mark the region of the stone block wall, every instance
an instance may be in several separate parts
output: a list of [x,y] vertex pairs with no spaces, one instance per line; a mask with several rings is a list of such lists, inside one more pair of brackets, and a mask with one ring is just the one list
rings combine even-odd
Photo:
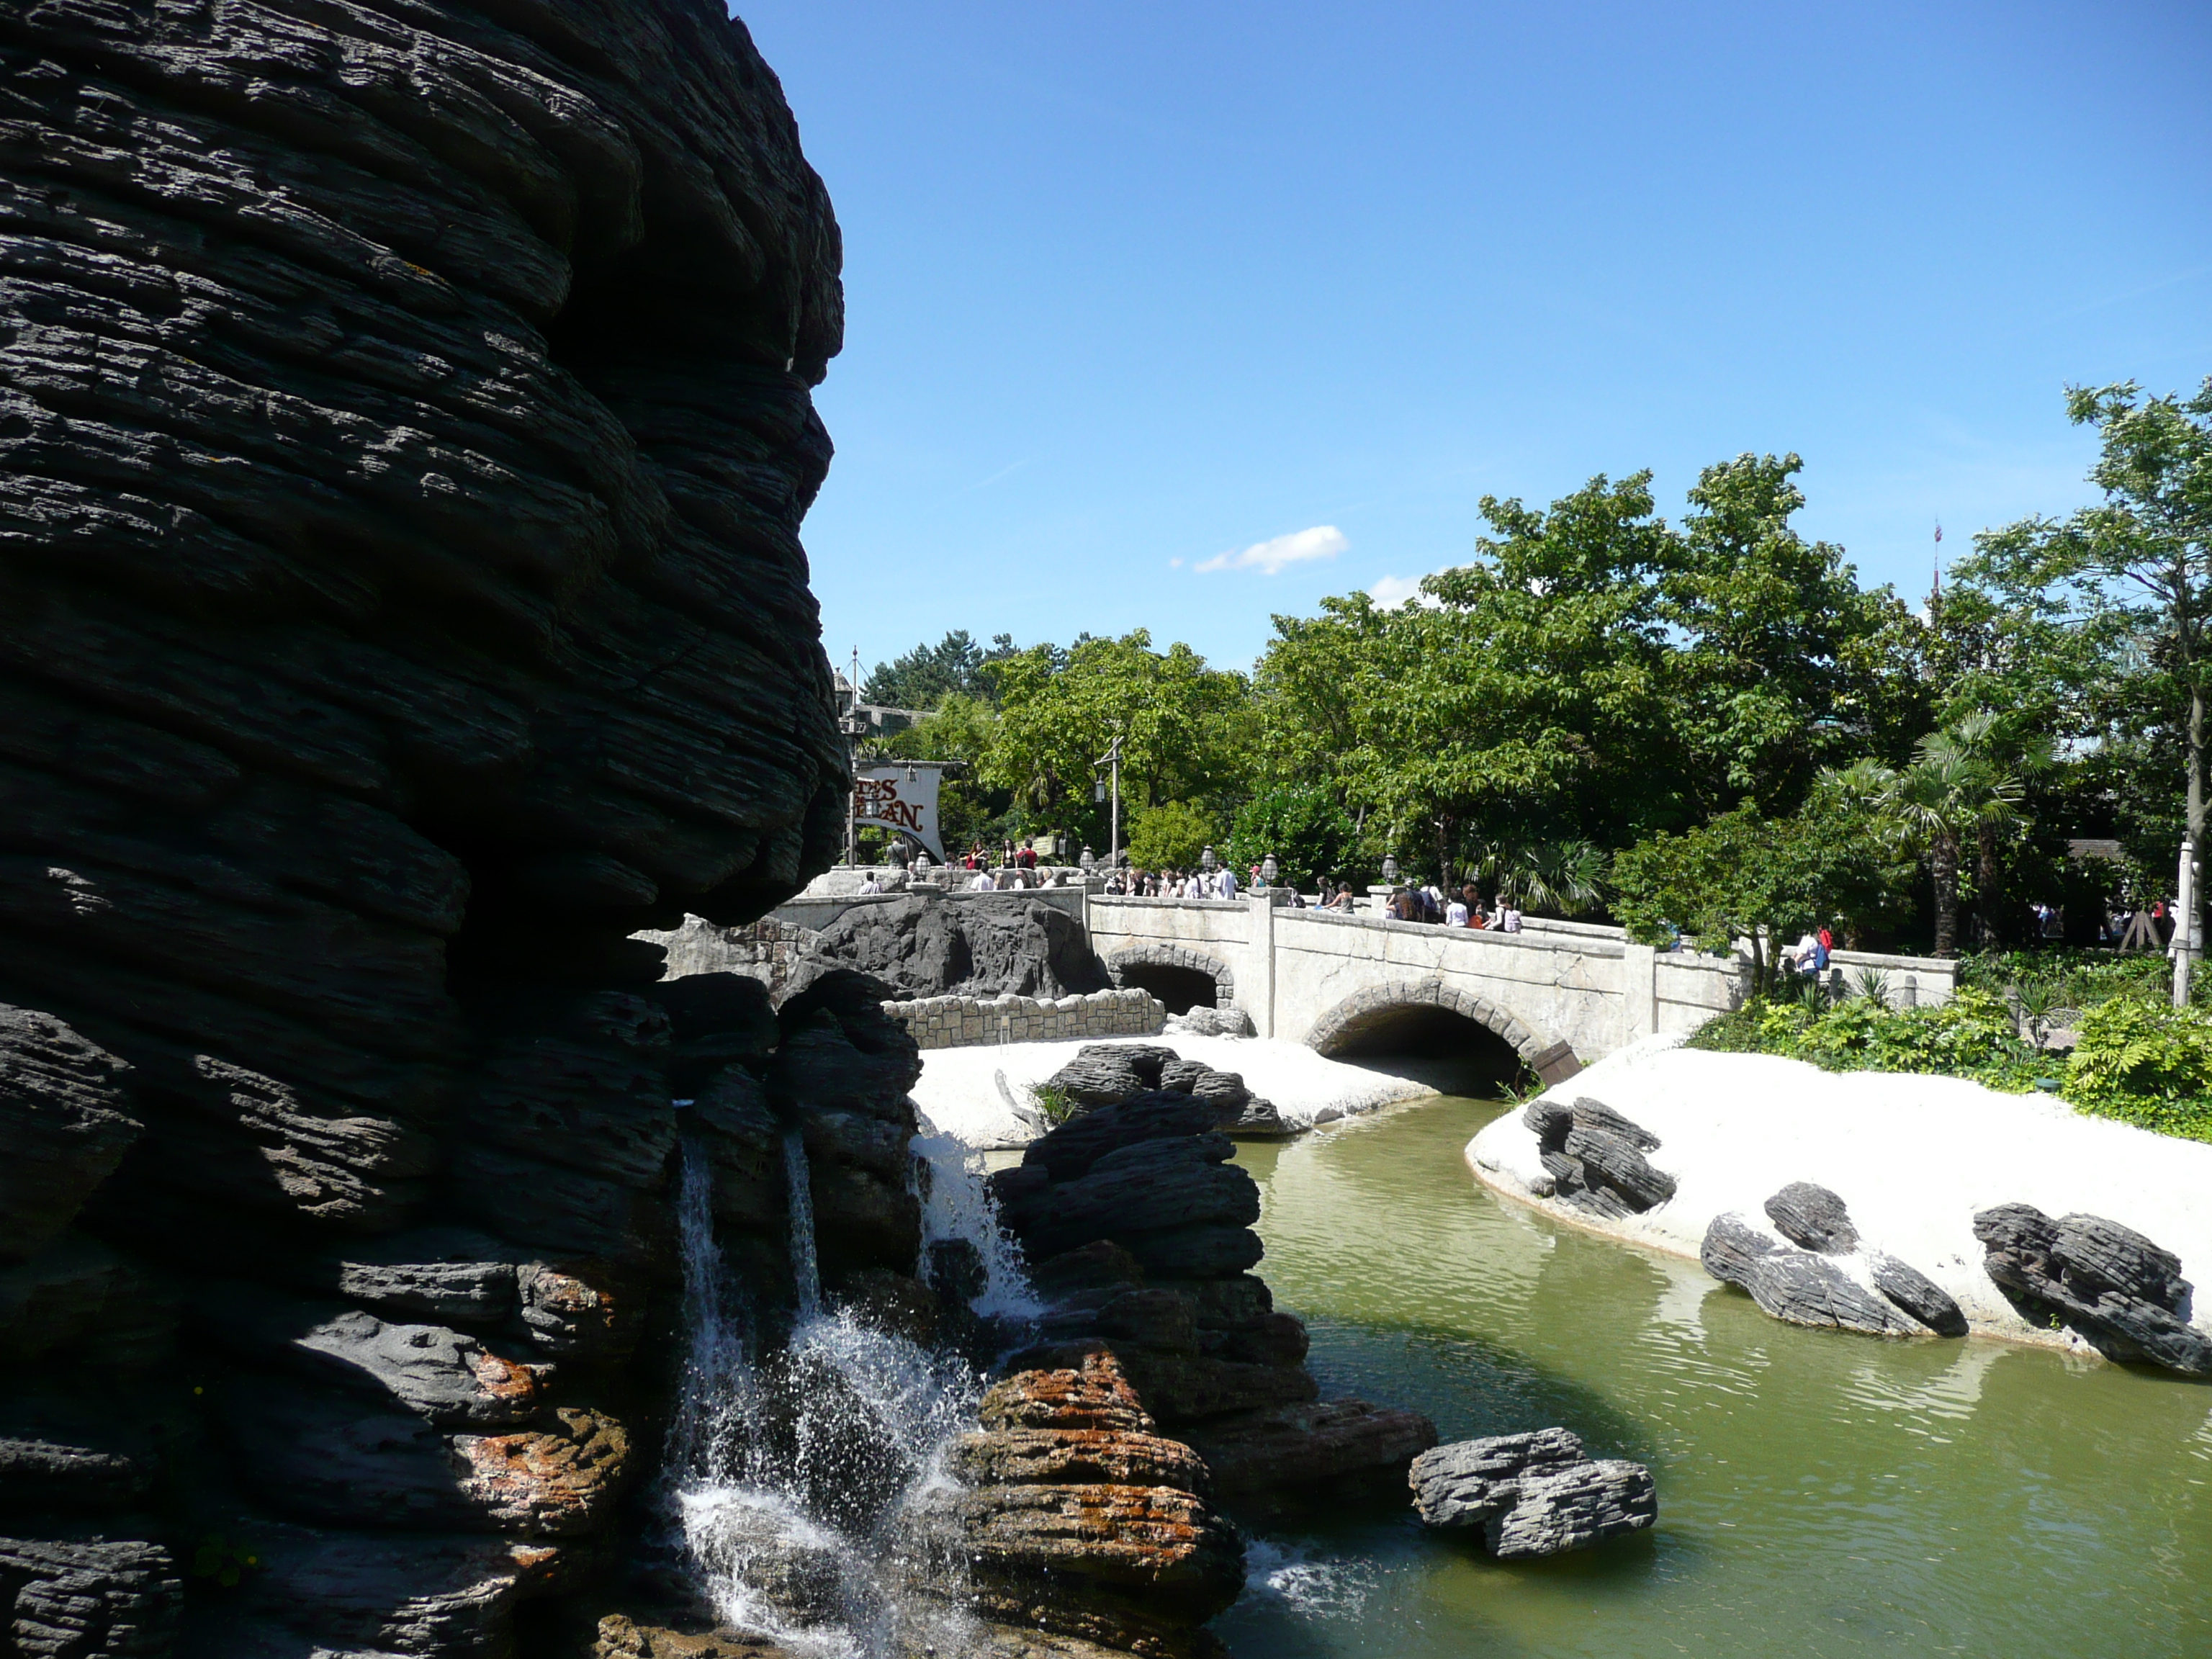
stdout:
[[1002,1042],[1069,1040],[1158,1034],[1164,1028],[1166,1012],[1164,1004],[1140,989],[1104,991],[1049,1000],[1005,996],[989,999],[953,996],[883,1003],[884,1012],[905,1027],[924,1050]]

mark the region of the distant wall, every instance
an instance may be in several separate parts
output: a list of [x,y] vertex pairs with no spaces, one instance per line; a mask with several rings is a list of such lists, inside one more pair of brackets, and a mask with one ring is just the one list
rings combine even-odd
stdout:
[[675,930],[641,932],[633,937],[663,945],[666,951],[665,979],[711,972],[734,972],[762,981],[780,1000],[791,966],[815,936],[815,930],[770,917],[742,927],[721,927],[695,915],[687,915],[682,926]]
[[1008,996],[989,999],[953,996],[883,1003],[884,1012],[907,1027],[923,1049],[1008,1042],[1152,1035],[1162,1030],[1166,1016],[1164,1006],[1141,990],[1111,990],[1051,1000]]

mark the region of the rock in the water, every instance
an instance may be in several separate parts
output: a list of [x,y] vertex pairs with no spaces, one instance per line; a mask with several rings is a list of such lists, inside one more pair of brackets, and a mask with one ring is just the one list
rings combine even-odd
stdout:
[[1709,1273],[1747,1290],[1764,1312],[1789,1322],[1881,1335],[1920,1334],[1930,1328],[1922,1321],[1890,1305],[1856,1283],[1829,1258],[1790,1246],[1755,1230],[1736,1212],[1718,1215],[1708,1227],[1699,1257]]
[[2054,1220],[2033,1206],[2014,1202],[1978,1212],[1972,1228],[1985,1247],[1985,1271],[2033,1322],[2069,1325],[2112,1358],[2155,1364],[2191,1376],[2212,1376],[2212,1340],[2186,1322],[2192,1287],[2181,1275],[2179,1259],[2137,1232],[2103,1218],[2075,1214]]
[[1891,1304],[1940,1335],[1949,1337],[1965,1336],[1969,1329],[1968,1321],[1955,1300],[1925,1275],[1901,1260],[1876,1250],[1869,1254],[1869,1266],[1878,1290]]
[[1077,1179],[1108,1153],[1140,1141],[1183,1138],[1206,1133],[1218,1127],[1212,1106],[1188,1094],[1170,1091],[1148,1091],[1066,1122],[1031,1144],[1024,1152],[1022,1168],[1042,1168],[1054,1182]]
[[1844,1200],[1832,1190],[1808,1182],[1791,1182],[1765,1200],[1764,1210],[1778,1232],[1795,1245],[1817,1253],[1833,1255],[1849,1254],[1858,1247],[1859,1237],[1850,1219]]
[[1229,1605],[1243,1587],[1243,1545],[1234,1528],[1208,1504],[1206,1468],[1188,1446],[1161,1437],[1112,1352],[1095,1347],[1070,1365],[1020,1370],[988,1391],[978,1412],[983,1431],[962,1440],[952,1452],[955,1471],[976,1484],[968,1490],[936,1489],[908,1525],[938,1549],[952,1548],[967,1562],[972,1605],[996,1618],[1081,1643],[1101,1642],[1117,1650],[1194,1656],[1210,1650],[1196,1628]]
[[1224,1127],[1224,1132],[1238,1139],[1273,1140],[1292,1139],[1298,1132],[1296,1127],[1284,1120],[1273,1103],[1255,1096],[1249,1100],[1235,1121]]
[[1216,1489],[1225,1494],[1343,1486],[1379,1477],[1395,1485],[1414,1456],[1437,1444],[1437,1431],[1431,1420],[1411,1410],[1378,1407],[1355,1399],[1295,1404],[1213,1417],[1177,1432],[1185,1433],[1212,1475]]
[[1577,1437],[1562,1428],[1439,1445],[1413,1459],[1408,1476],[1416,1510],[1425,1524],[1443,1528],[1480,1528],[1489,1553],[1502,1559],[1553,1554],[1582,1548],[1654,1525],[1656,1514],[1656,1490],[1648,1468],[1622,1460],[1589,1460]]
[[599,1620],[592,1659],[795,1659],[789,1650],[766,1638],[721,1628],[685,1632],[648,1623],[639,1623],[627,1615],[611,1614]]

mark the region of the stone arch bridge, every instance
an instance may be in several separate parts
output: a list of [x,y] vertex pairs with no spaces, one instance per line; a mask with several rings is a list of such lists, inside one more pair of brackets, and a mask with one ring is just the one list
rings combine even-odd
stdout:
[[[1747,971],[1740,959],[1658,952],[1630,941],[1620,928],[1533,920],[1517,935],[1396,921],[1377,915],[1285,908],[1261,893],[1231,902],[1123,898],[1090,894],[1084,908],[1093,949],[1119,983],[1155,989],[1171,982],[1218,1006],[1244,1009],[1261,1034],[1303,1041],[1325,1054],[1382,1045],[1425,1023],[1455,1016],[1494,1032],[1545,1082],[1557,1082],[1624,1044],[1656,1031],[1688,1031],[1742,1000]],[[1832,971],[1848,990],[1863,968],[1883,973],[1892,1001],[1942,1001],[1954,988],[1954,963],[1837,951]]]

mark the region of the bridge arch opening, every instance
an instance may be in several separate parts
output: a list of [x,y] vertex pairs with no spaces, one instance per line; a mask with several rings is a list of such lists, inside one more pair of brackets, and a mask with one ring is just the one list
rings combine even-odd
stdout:
[[1211,975],[1199,969],[1165,964],[1146,963],[1131,966],[1121,978],[1124,987],[1146,990],[1161,1001],[1170,1014],[1183,1014],[1194,1008],[1216,1006],[1216,985]]
[[1534,1075],[1532,1066],[1546,1057],[1543,1041],[1516,1017],[1486,1000],[1432,981],[1377,986],[1346,1000],[1318,1021],[1306,1041],[1322,1054],[1352,1061],[1371,1061],[1388,1069],[1403,1062],[1413,1073],[1447,1092],[1481,1097],[1495,1094],[1506,1085],[1524,1086]]
[[1144,989],[1161,1000],[1170,1013],[1182,1014],[1198,1007],[1229,1007],[1234,1005],[1234,980],[1226,965],[1217,959],[1182,946],[1157,944],[1130,946],[1115,953],[1106,964],[1116,987]]

